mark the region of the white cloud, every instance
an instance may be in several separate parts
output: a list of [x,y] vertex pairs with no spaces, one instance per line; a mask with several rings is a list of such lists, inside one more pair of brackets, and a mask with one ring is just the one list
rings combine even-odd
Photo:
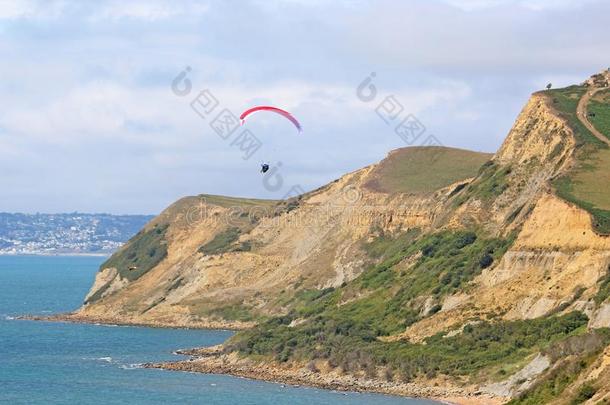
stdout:
[[92,21],[112,20],[114,21],[123,19],[142,20],[151,22],[168,19],[179,16],[195,17],[204,14],[208,9],[208,3],[194,0],[173,1],[169,0],[132,0],[128,1],[106,0],[95,2],[70,2],[66,0],[0,0],[0,19],[56,19],[66,15],[69,11],[84,13],[87,18]]
[[500,5],[506,4],[508,0],[445,0],[446,3],[454,7],[467,11],[472,11],[477,10],[494,7]]
[[[101,138],[119,138],[123,141],[158,142],[154,137],[156,132],[180,132],[180,137],[173,137],[174,141],[181,139],[191,140],[189,134],[197,130],[200,123],[195,119],[185,125],[184,117],[197,118],[187,103],[198,94],[196,88],[188,98],[180,99],[171,94],[169,87],[137,88],[102,80],[90,82],[67,91],[62,96],[32,108],[13,99],[12,103],[0,113],[0,122],[6,132],[55,143],[78,142],[86,133],[88,137]],[[221,103],[221,107],[228,108],[238,115],[242,110],[257,104],[269,103],[293,111],[299,112],[320,124],[331,121],[336,126],[352,127],[363,118],[363,112],[370,111],[386,96],[394,95],[409,113],[418,113],[439,104],[460,102],[470,95],[470,90],[466,84],[453,81],[438,82],[434,87],[407,88],[403,87],[380,89],[378,100],[370,105],[356,99],[355,86],[343,86],[335,84],[294,81],[281,81],[257,85],[227,85],[220,82],[206,84]],[[9,105],[9,98],[4,105]]]
[[514,6],[539,11],[558,9],[565,9],[581,7],[585,6],[589,3],[599,2],[599,0],[442,0],[446,3],[454,7],[467,11],[474,11],[492,8],[500,6]]
[[0,19],[47,19],[56,18],[61,15],[64,9],[67,5],[65,1],[57,0],[40,1],[34,0],[0,0]]
[[[416,114],[430,131],[447,145],[491,151],[498,146],[529,93],[551,81],[555,86],[579,81],[607,64],[607,4],[585,0],[585,7],[568,0],[537,0],[409,1],[371,0],[336,2],[329,0],[244,0],[238,9],[225,1],[33,1],[0,1],[0,27],[6,40],[0,41],[0,184],[5,182],[4,210],[78,209],[124,211],[155,211],[180,195],[205,192],[271,197],[262,189],[256,165],[259,159],[284,160],[286,173],[305,187],[314,187],[343,172],[374,162],[392,148],[404,146],[392,127],[379,119],[373,110],[383,97],[394,94],[406,113]],[[273,104],[294,112],[305,126],[304,136],[292,136],[291,127],[272,115],[260,115],[248,125],[266,143],[260,157],[244,162],[239,151],[218,137],[189,107],[189,100],[202,88],[210,88],[224,106],[237,114],[255,104]],[[192,67],[193,94],[180,99],[170,92],[170,82],[186,64]],[[377,71],[378,100],[365,104],[356,98],[356,86],[370,71]],[[573,21],[588,21],[586,30]]]
[[92,20],[109,20],[132,19],[142,20],[154,22],[160,20],[168,19],[179,16],[199,16],[208,10],[208,4],[200,1],[143,0],[122,1],[116,0],[109,0],[102,4],[100,8],[93,13]]

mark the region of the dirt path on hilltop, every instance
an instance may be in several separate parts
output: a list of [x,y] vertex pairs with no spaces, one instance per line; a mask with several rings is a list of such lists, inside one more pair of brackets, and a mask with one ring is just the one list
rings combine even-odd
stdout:
[[596,93],[602,90],[607,90],[607,87],[603,87],[599,88],[596,88],[592,90],[587,90],[580,100],[577,107],[577,117],[593,135],[606,144],[610,146],[610,140],[605,135],[600,132],[592,125],[588,119],[587,112],[587,107],[590,100]]

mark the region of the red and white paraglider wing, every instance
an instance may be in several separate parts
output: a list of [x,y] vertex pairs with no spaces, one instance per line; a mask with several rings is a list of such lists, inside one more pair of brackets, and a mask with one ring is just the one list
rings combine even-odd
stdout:
[[302,127],[298,120],[294,116],[288,112],[284,110],[275,107],[269,106],[258,106],[249,109],[242,113],[240,117],[242,125],[244,124],[246,119],[252,114],[256,112],[263,111],[268,111],[273,112],[282,116],[291,121],[296,128],[297,128],[299,132],[302,132]]

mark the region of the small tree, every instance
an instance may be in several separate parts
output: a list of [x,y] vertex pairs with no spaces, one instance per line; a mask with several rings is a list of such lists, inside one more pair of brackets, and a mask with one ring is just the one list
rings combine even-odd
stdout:
[[550,90],[552,86],[552,83],[548,83],[546,87],[547,90]]
[[492,256],[488,253],[481,257],[480,261],[479,259],[479,264],[482,269],[488,268],[493,262],[494,261],[493,256]]

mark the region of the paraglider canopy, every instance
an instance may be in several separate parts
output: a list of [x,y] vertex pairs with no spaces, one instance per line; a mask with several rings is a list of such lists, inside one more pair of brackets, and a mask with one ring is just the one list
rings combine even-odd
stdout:
[[269,169],[269,164],[265,163],[264,163],[262,164],[261,165],[261,173],[266,173]]
[[247,117],[256,112],[263,111],[267,111],[275,113],[280,115],[291,121],[296,128],[298,129],[299,133],[302,132],[302,126],[294,116],[288,112],[279,108],[274,107],[270,106],[258,106],[249,109],[242,113],[240,117],[242,126],[244,124]]

